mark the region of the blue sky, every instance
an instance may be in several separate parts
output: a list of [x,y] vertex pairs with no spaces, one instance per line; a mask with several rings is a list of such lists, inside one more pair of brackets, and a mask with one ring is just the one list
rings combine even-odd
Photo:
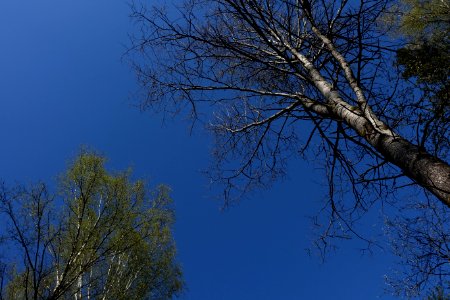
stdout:
[[163,116],[140,112],[132,106],[132,94],[136,89],[135,79],[129,67],[120,60],[127,43],[127,35],[134,29],[128,17],[130,12],[126,1],[104,0],[45,0],[37,1],[3,0],[0,4],[0,176],[9,183],[41,180],[51,182],[65,169],[69,160],[73,158],[81,145],[88,145],[109,157],[108,167],[116,171],[132,166],[136,176],[146,178],[152,184],[165,183],[172,186],[177,218],[175,236],[187,286],[183,299],[391,299],[383,293],[383,277],[393,265],[388,253],[379,253],[374,256],[362,256],[353,242],[346,243],[323,265],[317,257],[307,255],[306,251],[313,237],[308,217],[316,212],[323,196],[320,173],[314,170],[314,165],[299,161],[290,165],[289,178],[226,211],[220,211],[221,203],[200,172],[207,167],[211,150],[208,135],[200,128],[190,134],[187,120],[179,119],[167,119],[163,122]]

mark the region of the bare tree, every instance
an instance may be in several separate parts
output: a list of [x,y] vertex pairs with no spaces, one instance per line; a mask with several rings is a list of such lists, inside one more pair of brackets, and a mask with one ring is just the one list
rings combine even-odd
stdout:
[[442,206],[431,200],[421,203],[416,203],[404,209],[403,214],[391,219],[387,221],[387,233],[392,243],[394,254],[401,258],[397,267],[386,279],[391,291],[398,295],[409,297],[417,296],[423,290],[431,290],[436,286],[442,287],[442,291],[448,291],[450,283],[450,233],[449,212],[447,207]]
[[[134,9],[134,16],[141,26],[142,35],[134,39],[134,49],[141,50],[145,60],[137,59],[135,66],[146,97],[142,102],[143,108],[162,105],[167,109],[177,109],[190,104],[193,117],[201,119],[202,114],[211,113],[207,120],[218,138],[216,150],[218,177],[231,188],[244,187],[245,190],[259,184],[264,184],[283,173],[285,159],[290,154],[304,151],[317,133],[323,140],[322,151],[328,153],[333,171],[337,165],[342,166],[348,178],[355,184],[407,176],[410,180],[433,194],[446,205],[450,207],[450,166],[439,157],[446,157],[447,149],[439,149],[434,141],[426,141],[418,115],[428,107],[414,107],[415,95],[405,91],[399,78],[399,72],[389,61],[395,48],[378,25],[380,14],[386,11],[387,1],[373,0],[356,3],[347,1],[253,0],[233,0],[193,1],[186,2],[174,20],[163,10]],[[302,148],[294,144],[299,133],[305,140]],[[312,126],[298,124],[304,120],[310,121]],[[213,108],[200,108],[202,102]],[[444,123],[438,130],[448,130]],[[236,184],[242,178],[244,185]]]
[[[449,137],[449,105],[441,106],[438,119],[432,104],[426,101],[413,82],[404,79],[395,60],[396,50],[404,44],[388,37],[389,26],[381,23],[395,1],[383,0],[340,1],[308,0],[190,0],[174,9],[133,7],[133,17],[139,25],[140,35],[133,36],[132,58],[142,89],[141,108],[175,112],[187,110],[195,121],[205,122],[215,136],[215,162],[209,173],[213,181],[225,185],[224,193],[227,204],[256,188],[267,187],[275,179],[285,175],[287,162],[294,157],[310,155],[324,166],[328,181],[328,200],[325,208],[331,219],[322,236],[347,238],[348,234],[359,236],[353,225],[378,200],[400,207],[411,206],[411,197],[385,197],[403,186],[416,186],[433,195],[447,210],[450,205],[450,167],[448,163]],[[353,200],[345,195],[354,194]]]

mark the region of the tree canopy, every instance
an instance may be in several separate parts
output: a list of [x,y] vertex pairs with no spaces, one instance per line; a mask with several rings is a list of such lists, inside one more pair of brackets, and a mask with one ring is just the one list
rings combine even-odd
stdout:
[[[422,148],[427,139],[433,142],[435,154],[440,153],[448,157],[448,129],[450,117],[449,87],[450,63],[450,4],[445,1],[434,0],[424,1],[407,0],[399,2],[401,10],[396,12],[400,17],[397,24],[398,32],[405,41],[404,45],[397,50],[397,63],[400,67],[402,77],[418,88],[417,95],[417,100],[409,105],[424,108],[418,112],[417,119],[422,125],[422,138],[419,142]],[[401,265],[407,266],[403,274],[403,279],[392,283],[398,289],[404,289],[416,292],[425,285],[434,277],[439,279],[433,283],[439,285],[439,289],[433,290],[430,299],[446,299],[444,291],[448,293],[450,271],[448,261],[449,257],[450,233],[449,213],[447,208],[440,207],[432,202],[413,205],[415,213],[396,217],[391,227],[394,238],[392,240],[394,251],[401,259]]]
[[[432,232],[413,227],[425,220],[441,220],[450,205],[449,131],[448,78],[448,36],[437,32],[449,23],[437,21],[438,17],[425,18],[422,24],[413,20],[420,14],[431,11],[437,15],[448,19],[448,4],[444,1],[405,1],[397,23],[381,24],[398,1],[378,0],[353,1],[299,0],[189,0],[173,9],[135,5],[133,16],[139,25],[140,33],[133,38],[131,56],[142,90],[141,105],[143,109],[164,110],[169,113],[187,111],[194,121],[205,124],[215,136],[214,161],[209,172],[212,181],[223,185],[226,204],[235,200],[255,189],[268,187],[275,179],[285,176],[288,162],[298,156],[313,160],[324,168],[328,185],[326,202],[321,212],[329,221],[321,235],[324,240],[329,237],[348,238],[353,235],[363,239],[353,227],[371,207],[381,202],[382,207],[414,208],[412,215],[406,214],[402,221],[388,223],[403,225],[391,232],[416,242],[427,240]],[[447,235],[448,225],[441,222],[443,229],[437,230],[442,248],[431,247],[432,260],[423,259],[416,271],[426,277],[414,276],[407,278],[411,284],[404,288],[413,293],[433,275],[444,275],[446,271],[433,273],[439,266],[448,266]],[[422,188],[424,192],[421,197],[407,197],[396,191],[405,186]],[[416,36],[393,39],[387,34],[402,24],[404,33],[420,33]],[[408,259],[412,266],[428,247],[419,247],[418,252],[398,251],[411,254]],[[424,40],[417,48],[407,42]],[[424,211],[432,215],[427,219],[417,214]],[[411,234],[405,237],[402,230]]]
[[[135,38],[135,49],[141,50],[147,60],[137,59],[135,66],[145,94],[142,104],[143,108],[161,105],[171,111],[189,106],[193,117],[208,122],[217,139],[216,171],[211,177],[225,184],[228,192],[245,191],[270,182],[273,178],[283,174],[286,160],[293,154],[304,151],[317,134],[322,138],[323,148],[318,152],[326,153],[331,166],[342,166],[344,174],[355,185],[407,177],[433,194],[446,205],[450,205],[449,165],[441,159],[447,155],[446,123],[432,128],[425,127],[421,119],[430,109],[426,104],[419,103],[405,82],[400,82],[400,71],[392,68],[398,46],[386,37],[386,33],[378,24],[381,15],[388,10],[389,1],[363,1],[359,4],[347,1],[207,1],[208,9],[203,8],[204,2],[192,0],[186,3],[176,20],[162,10],[135,10],[135,16],[142,26],[142,35]],[[430,130],[442,138],[437,141],[430,138]],[[214,109],[203,109],[202,103],[210,104]],[[215,112],[205,118],[205,113]],[[303,126],[304,120],[312,122]]]
[[[450,146],[446,137],[441,135],[448,134],[448,130],[450,115],[450,85],[449,81],[450,71],[450,5],[448,1],[432,0],[426,1],[408,0],[403,3],[404,9],[400,19],[399,30],[406,40],[406,45],[397,50],[397,62],[403,68],[402,73],[403,77],[408,79],[415,78],[417,84],[422,91],[421,106],[428,107],[428,111],[419,116],[420,121],[424,123],[422,144],[427,138],[431,138],[437,147],[444,147],[448,153]],[[442,126],[444,130],[435,130]]]
[[169,299],[180,292],[183,286],[180,267],[175,258],[176,254],[171,229],[174,219],[168,187],[160,186],[150,194],[143,181],[130,181],[131,172],[109,173],[104,166],[105,158],[90,152],[82,151],[64,174],[60,176],[57,193],[50,193],[47,184],[41,183],[29,187],[19,186],[12,189],[2,185],[0,200],[0,213],[6,221],[7,230],[0,246],[4,250],[8,248],[11,255],[3,258],[1,299]]

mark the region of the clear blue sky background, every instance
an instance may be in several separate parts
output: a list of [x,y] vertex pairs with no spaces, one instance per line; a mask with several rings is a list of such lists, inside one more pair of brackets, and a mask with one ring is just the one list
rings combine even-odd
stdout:
[[147,178],[151,184],[166,183],[172,187],[177,217],[175,237],[188,288],[181,299],[247,299],[391,299],[383,293],[384,286],[383,277],[391,268],[391,259],[386,253],[363,257],[352,242],[347,243],[322,266],[318,258],[308,256],[304,249],[309,247],[312,238],[311,225],[307,217],[315,213],[323,196],[320,173],[314,171],[314,166],[304,162],[291,163],[288,179],[224,212],[220,212],[221,202],[214,199],[214,191],[209,190],[207,181],[199,172],[207,167],[211,145],[205,132],[198,130],[190,135],[187,122],[180,119],[168,121],[163,125],[161,116],[140,112],[131,106],[130,95],[136,88],[135,79],[128,66],[120,61],[127,42],[127,34],[134,29],[128,17],[130,12],[126,2],[121,0],[42,0],[38,1],[2,0],[0,6],[0,177],[9,183],[41,180],[54,182],[56,175],[64,170],[68,161],[76,155],[80,145],[88,145],[109,157],[109,168],[117,170],[132,166],[137,177]]

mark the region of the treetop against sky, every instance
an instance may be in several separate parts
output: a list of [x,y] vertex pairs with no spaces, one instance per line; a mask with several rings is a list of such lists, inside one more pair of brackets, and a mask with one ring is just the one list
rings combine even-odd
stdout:
[[[174,235],[187,289],[182,299],[324,299],[390,298],[383,294],[385,275],[424,274],[422,265],[396,264],[395,255],[403,254],[408,263],[418,254],[380,237],[384,229],[391,228],[389,238],[396,240],[405,234],[415,232],[403,245],[414,245],[433,237],[426,234],[448,232],[445,215],[445,181],[440,181],[440,171],[428,182],[428,169],[410,163],[422,155],[443,168],[448,157],[448,108],[445,104],[445,82],[429,76],[426,59],[421,61],[420,74],[412,73],[413,62],[424,53],[443,53],[445,59],[445,41],[434,48],[411,38],[408,42],[417,46],[402,48],[400,65],[396,64],[397,37],[388,36],[376,18],[387,1],[353,1],[339,10],[346,1],[211,1],[196,10],[195,1],[183,8],[178,2],[169,15],[135,6],[134,19],[129,19],[130,7],[124,2],[44,1],[37,3],[18,1],[0,4],[0,36],[4,42],[0,76],[0,131],[2,139],[0,177],[8,183],[50,181],[64,170],[81,145],[89,145],[111,159],[106,164],[117,171],[132,166],[137,178],[147,178],[151,184],[166,183],[172,188],[176,217]],[[330,251],[338,244],[343,250],[327,258],[325,266],[304,254],[304,249],[311,249],[311,240]],[[134,35],[134,45],[146,55],[134,52],[143,90],[136,86],[136,79],[123,55],[129,47],[128,34]],[[159,112],[167,108],[169,114],[140,113],[134,105],[144,99],[141,107],[155,106]],[[432,253],[445,255],[446,239],[433,239],[438,245]],[[203,170],[223,186],[211,186]],[[191,132],[187,115],[199,121]],[[223,195],[228,196],[230,207],[223,212]],[[232,201],[244,191],[246,200],[238,203]],[[383,255],[360,256],[366,249]],[[147,1],[147,7],[159,7],[164,3]],[[173,118],[170,113],[181,109],[180,118]],[[423,196],[423,188],[436,196]],[[432,225],[440,230],[422,230]],[[419,188],[404,187],[416,182]],[[433,65],[446,65],[433,60]]]

